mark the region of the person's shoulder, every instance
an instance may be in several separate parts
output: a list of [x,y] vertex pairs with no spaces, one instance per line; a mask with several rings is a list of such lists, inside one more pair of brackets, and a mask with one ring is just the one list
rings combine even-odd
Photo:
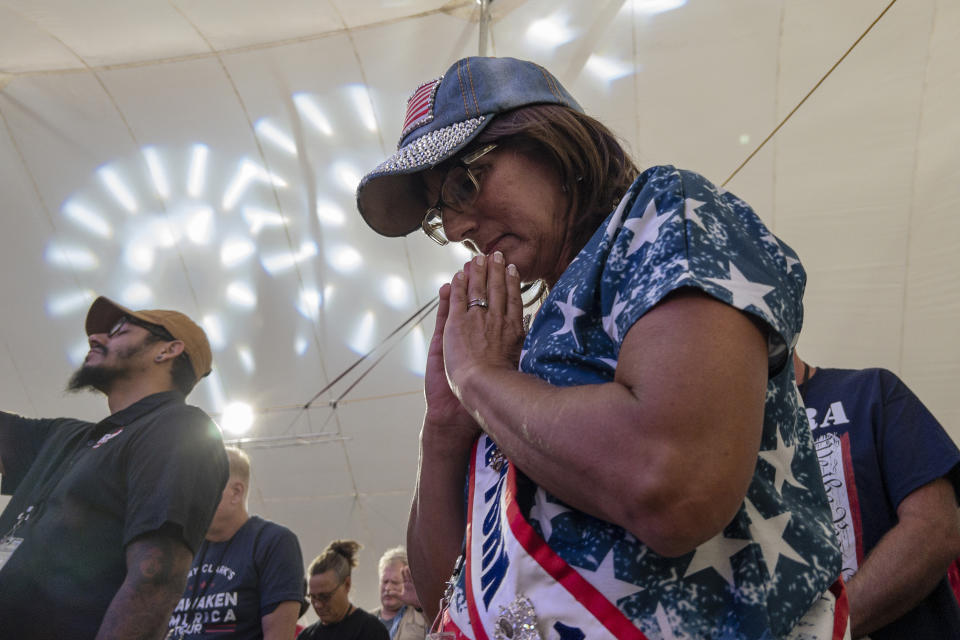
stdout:
[[389,633],[384,625],[377,616],[361,608],[357,607],[354,614],[360,618],[360,623],[364,630],[364,638],[380,638],[389,639]]
[[815,376],[821,376],[821,380],[830,380],[836,382],[859,384],[876,383],[893,384],[897,384],[901,383],[900,378],[894,373],[888,369],[876,367],[871,368],[853,369],[822,367],[818,367]]
[[250,520],[261,530],[263,535],[280,538],[297,540],[296,534],[290,529],[284,525],[262,517],[258,515],[251,515]]
[[199,437],[203,435],[214,441],[222,442],[222,435],[214,420],[201,408],[182,402],[170,402],[162,408],[156,419],[157,423],[161,424],[165,429],[170,428]]
[[320,637],[321,622],[319,620],[304,628],[297,636],[297,640],[313,640]]

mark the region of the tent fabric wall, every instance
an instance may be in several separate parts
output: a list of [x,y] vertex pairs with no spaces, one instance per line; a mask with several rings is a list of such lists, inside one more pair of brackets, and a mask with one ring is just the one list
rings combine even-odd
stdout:
[[[5,313],[0,328],[0,400],[4,409],[28,415],[104,416],[100,397],[65,395],[61,384],[84,353],[83,315],[94,291],[140,306],[179,307],[216,330],[215,375],[200,384],[190,400],[219,416],[232,401],[247,401],[257,414],[251,437],[305,436],[298,446],[251,449],[255,473],[251,510],[293,528],[309,560],[333,537],[355,537],[366,545],[355,580],[355,602],[369,608],[377,605],[376,561],[382,550],[402,542],[417,457],[423,358],[433,317],[411,332],[334,408],[327,405],[348,382],[301,410],[316,392],[429,300],[466,257],[462,249],[436,247],[419,233],[402,240],[379,238],[363,225],[352,204],[357,179],[395,147],[406,97],[418,83],[438,76],[454,59],[477,52],[477,10],[473,2],[343,0],[256,2],[7,0],[0,4],[0,183],[4,228],[0,278]],[[960,123],[955,106],[960,100],[960,6],[947,0],[900,0],[780,131],[726,186],[755,207],[770,227],[798,252],[809,274],[801,351],[810,363],[851,367],[884,366],[900,374],[956,438],[960,424],[953,388],[960,373],[960,216]],[[691,0],[670,12],[646,13],[642,1],[496,0],[489,53],[534,59],[554,71],[586,108],[621,134],[641,165],[673,163],[722,182],[783,118],[889,3],[885,0],[845,2],[740,0],[718,3]],[[192,172],[199,144],[207,151],[201,190]],[[151,153],[166,179],[165,196],[151,167]]]

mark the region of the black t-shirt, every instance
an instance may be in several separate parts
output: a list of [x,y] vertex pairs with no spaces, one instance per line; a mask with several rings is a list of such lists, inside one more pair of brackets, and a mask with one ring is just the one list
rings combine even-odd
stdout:
[[344,618],[341,622],[325,626],[320,620],[304,629],[296,640],[389,640],[389,633],[377,617],[359,608],[355,608],[353,612]]
[[173,637],[195,640],[229,637],[235,640],[262,639],[261,618],[273,612],[280,603],[287,601],[303,602],[304,596],[303,560],[297,537],[288,528],[252,515],[229,541],[217,542],[204,541],[188,575],[184,595],[175,608],[169,626],[177,630]]
[[150,395],[96,424],[72,419],[29,419],[0,412],[0,444],[5,472],[1,490],[14,495],[0,518],[0,538],[8,533],[22,513],[32,506],[30,517],[14,534],[23,541],[0,571],[0,638],[94,638],[109,604],[126,576],[125,546],[139,536],[164,528],[176,532],[194,553],[204,537],[228,478],[228,463],[218,428],[202,410],[185,404],[183,394],[171,391]]

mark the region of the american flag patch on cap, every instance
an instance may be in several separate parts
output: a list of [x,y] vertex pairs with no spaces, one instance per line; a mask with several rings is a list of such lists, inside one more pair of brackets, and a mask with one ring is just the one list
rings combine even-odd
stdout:
[[442,76],[435,80],[429,81],[419,86],[408,99],[406,114],[400,137],[401,141],[414,129],[433,120],[433,110],[435,94],[443,78]]

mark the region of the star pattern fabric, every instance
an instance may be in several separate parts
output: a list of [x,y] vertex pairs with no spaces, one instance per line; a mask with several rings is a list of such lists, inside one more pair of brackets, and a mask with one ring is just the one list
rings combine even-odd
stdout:
[[694,555],[684,574],[684,578],[704,570],[712,570],[724,578],[731,587],[735,587],[733,563],[732,557],[751,543],[751,539],[733,539],[727,538],[721,533],[700,546],[694,551]]
[[733,299],[732,305],[743,310],[752,305],[758,308],[768,317],[773,314],[763,297],[775,288],[758,282],[752,282],[746,278],[733,263],[729,263],[729,278],[719,278],[707,277],[706,280],[726,289],[731,293]]
[[558,300],[555,304],[562,314],[563,320],[563,326],[552,334],[552,336],[560,336],[571,333],[576,347],[579,351],[580,346],[574,325],[576,318],[585,314],[585,311],[572,304],[572,300],[575,294],[576,286],[570,290],[566,303]]
[[[677,558],[660,556],[624,529],[570,508],[528,479],[519,485],[526,516],[555,552],[609,598],[650,639],[674,637],[783,638],[840,574],[840,560],[805,414],[798,401],[789,354],[802,326],[802,297],[806,275],[794,251],[771,234],[746,203],[696,174],[665,166],[645,170],[556,283],[526,336],[520,369],[557,386],[609,383],[614,377],[622,343],[631,327],[666,296],[679,288],[694,288],[755,318],[767,332],[769,373],[760,450],[744,504],[723,532],[692,552]],[[585,436],[600,425],[581,425]]]

